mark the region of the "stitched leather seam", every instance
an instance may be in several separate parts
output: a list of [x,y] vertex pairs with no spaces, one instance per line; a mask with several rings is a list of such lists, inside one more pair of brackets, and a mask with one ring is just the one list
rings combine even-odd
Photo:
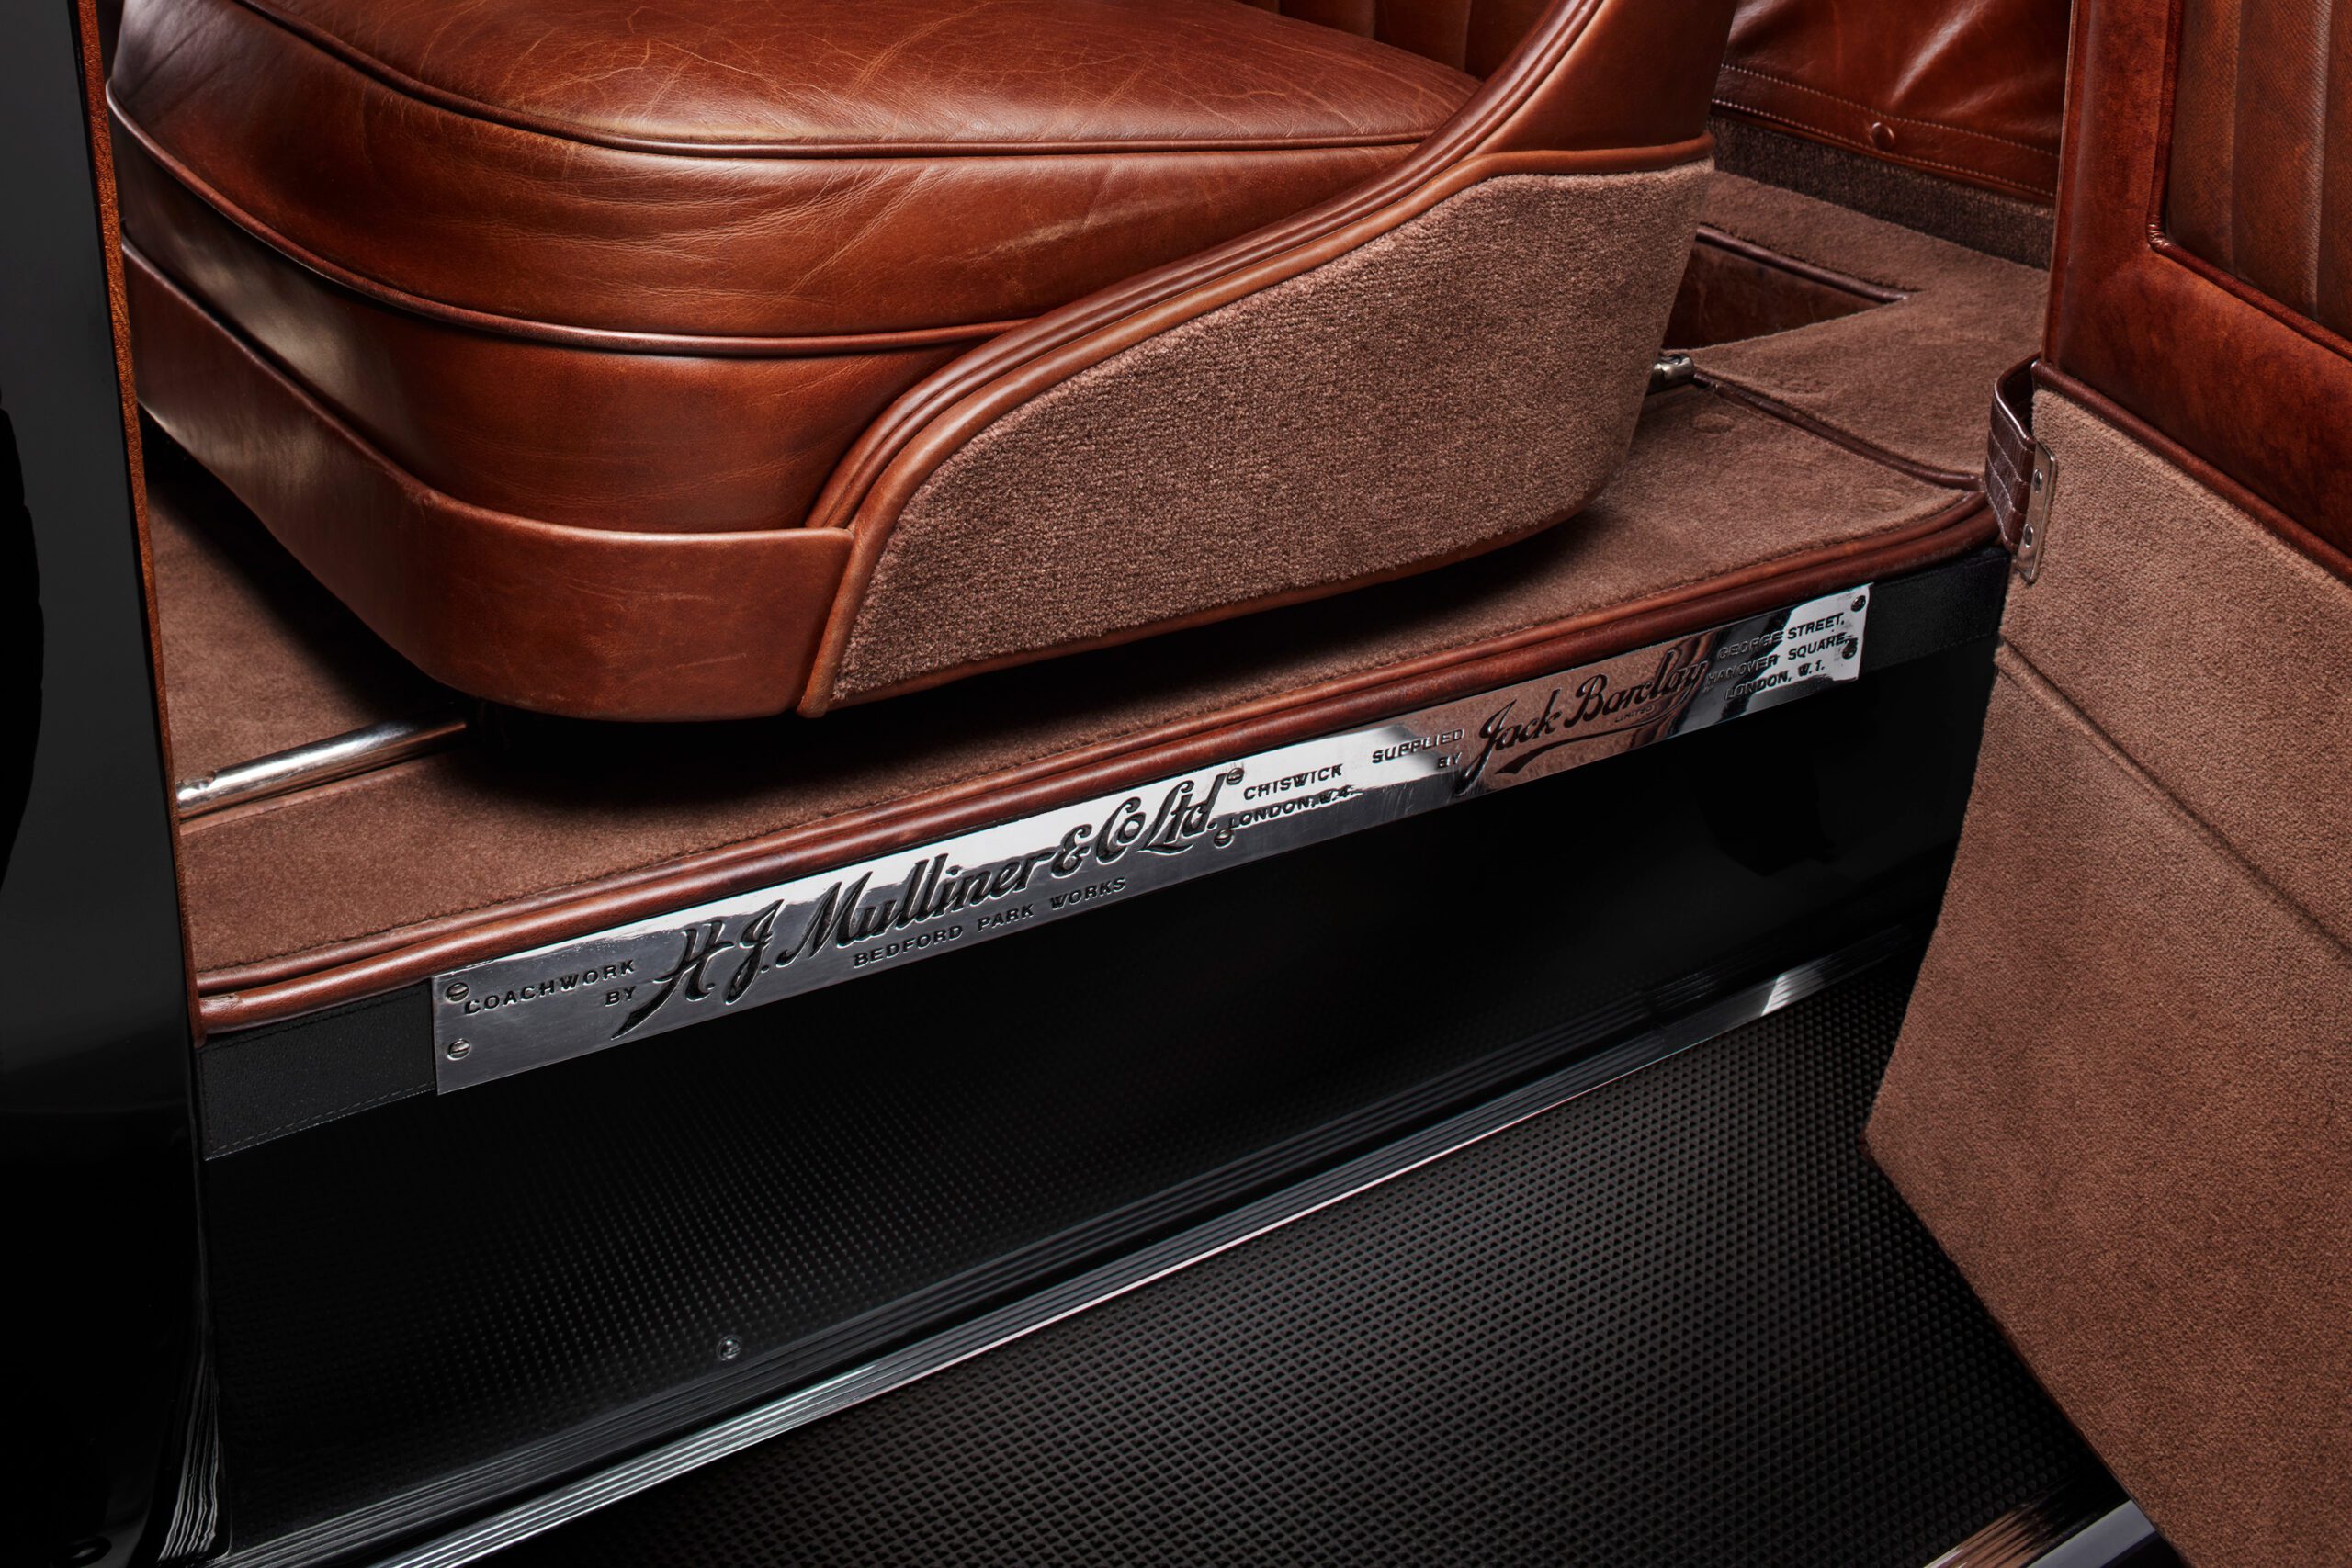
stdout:
[[552,139],[630,152],[706,158],[847,158],[905,159],[974,156],[1046,156],[1206,151],[1311,151],[1418,144],[1428,132],[1424,130],[1303,137],[1200,138],[1057,142],[861,142],[814,141],[800,143],[687,141],[627,136],[503,109],[411,76],[312,24],[282,15],[256,0],[230,0],[234,5],[352,70],[406,97],[462,118]]
[[1996,448],[1988,450],[1987,458],[1988,477],[1998,480],[2003,500],[2008,500],[2021,486],[2024,477],[2015,462],[2006,452]]
[[1717,108],[1747,118],[1772,122],[1833,144],[1906,165],[1938,170],[1998,187],[2003,191],[2046,205],[2049,197],[2048,190],[1979,169],[1928,159],[1903,152],[1888,152],[1861,140],[1802,120],[1719,96],[1711,100]]
[[1711,101],[1718,108],[1757,119],[1771,121],[1837,144],[1890,161],[1940,170],[1998,185],[2011,191],[2045,196],[2031,186],[1972,167],[1929,159],[1902,150],[1883,150],[1863,140],[1787,115],[1757,107],[1733,99],[1717,96]]
[[1902,116],[1854,100],[1849,99],[1769,73],[1726,63],[1723,68],[1725,72],[1770,83],[1866,113],[1878,119],[1938,130],[2010,146],[2055,163],[2058,155],[2050,150],[2012,139],[1945,122]]

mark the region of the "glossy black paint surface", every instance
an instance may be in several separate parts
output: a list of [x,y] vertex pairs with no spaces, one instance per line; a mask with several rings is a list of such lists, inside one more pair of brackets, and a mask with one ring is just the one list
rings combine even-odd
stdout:
[[198,1278],[186,990],[165,785],[74,12],[62,0],[26,0],[0,8],[0,640],[5,640],[8,744],[0,747],[0,1188],[7,1196],[4,1271],[13,1323],[0,1359],[0,1562],[125,1562],[151,1553],[178,1464]]

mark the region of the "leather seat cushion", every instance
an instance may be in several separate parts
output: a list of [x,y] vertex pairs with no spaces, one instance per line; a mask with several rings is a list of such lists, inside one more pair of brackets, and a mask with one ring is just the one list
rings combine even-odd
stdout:
[[497,0],[460,7],[353,0],[131,0],[110,89],[122,124],[150,157],[228,220],[308,268],[380,301],[523,335],[616,333],[766,341],[931,332],[1017,320],[1306,207],[1387,166],[1453,112],[1475,86],[1464,74],[1416,55],[1227,0]]

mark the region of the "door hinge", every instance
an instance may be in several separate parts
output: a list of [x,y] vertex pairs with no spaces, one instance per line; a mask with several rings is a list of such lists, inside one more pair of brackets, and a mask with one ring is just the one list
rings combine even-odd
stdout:
[[2029,586],[2036,581],[2047,545],[2049,525],[2058,471],[2055,457],[2046,445],[2034,442],[2025,510],[2014,558],[2015,570]]

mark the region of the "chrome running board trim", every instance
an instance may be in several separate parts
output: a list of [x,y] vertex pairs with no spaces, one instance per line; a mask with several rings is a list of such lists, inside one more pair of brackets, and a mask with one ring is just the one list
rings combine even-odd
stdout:
[[[1242,864],[1462,803],[1843,687],[1860,679],[1875,585],[1866,583],[1339,733],[1251,752],[993,824],[435,975],[429,996],[435,1091],[446,1094],[1024,931]],[[1710,785],[1736,800],[1746,782],[1728,777]]]
[[[2084,1475],[2048,1496],[2012,1509],[1928,1562],[1926,1568],[2103,1568],[2154,1538],[2154,1529],[2109,1477],[2093,1467],[2093,1473]],[[2137,1534],[2129,1527],[2128,1518],[2139,1521]]]
[[2120,1562],[2158,1539],[2157,1529],[2137,1505],[2127,1500],[2089,1522],[2034,1561],[2033,1568],[2107,1568]]
[[621,1461],[379,1562],[379,1568],[458,1568],[762,1442],[989,1352],[1375,1188],[1648,1066],[1806,998],[1924,941],[1924,923],[1896,927],[1639,1033],[1510,1093],[1111,1263],[629,1460]]

